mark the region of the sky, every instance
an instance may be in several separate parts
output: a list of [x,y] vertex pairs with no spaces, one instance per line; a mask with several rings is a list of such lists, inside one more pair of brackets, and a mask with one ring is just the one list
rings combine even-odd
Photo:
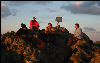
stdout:
[[30,20],[35,16],[37,21],[38,21],[40,25],[40,29],[45,29],[47,26],[49,21],[50,22],[51,22],[53,26],[56,26],[57,25],[55,20],[57,16],[63,17],[62,18],[62,22],[58,23],[60,24],[60,26],[67,28],[67,29],[70,33],[74,33],[75,30],[74,25],[75,23],[79,23],[81,28],[82,28],[82,31],[87,34],[90,38],[91,40],[96,41],[100,41],[100,1],[1,1],[1,34],[3,34],[7,32],[13,31],[17,32],[16,31],[21,28],[21,23],[27,24],[26,25],[29,29],[30,24]]

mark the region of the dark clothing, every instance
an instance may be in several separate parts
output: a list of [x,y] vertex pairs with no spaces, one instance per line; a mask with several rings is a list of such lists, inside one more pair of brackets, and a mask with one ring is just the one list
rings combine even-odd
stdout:
[[70,36],[68,40],[67,47],[71,46],[71,45],[75,44],[75,42],[79,40],[77,37]]
[[27,34],[29,34],[29,32],[27,28],[25,29],[21,28],[16,32],[16,36],[20,36],[25,35],[27,38]]

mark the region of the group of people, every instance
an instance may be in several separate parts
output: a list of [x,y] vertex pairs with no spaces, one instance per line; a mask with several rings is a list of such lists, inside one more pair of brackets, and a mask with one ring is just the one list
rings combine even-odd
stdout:
[[[71,44],[71,42],[79,40],[83,39],[82,38],[82,30],[77,22],[75,25],[75,30],[74,35],[72,35],[69,39],[68,46],[72,45]],[[39,23],[37,22],[35,17],[32,18],[34,19],[30,20],[30,30],[33,31],[38,31],[40,26],[39,27]],[[21,28],[17,31],[17,35],[20,35],[26,37],[24,36],[28,36],[26,35],[30,33],[28,30],[28,29],[25,24],[22,23],[21,26],[23,28]],[[55,31],[55,28],[51,26],[53,25],[50,23],[48,23],[48,25],[45,30],[47,33],[47,31],[51,32]],[[59,29],[60,29],[60,25],[56,28]]]
[[[75,31],[73,37],[77,38],[78,39],[82,39],[82,30],[77,22],[75,25]],[[37,18],[33,17],[33,20],[30,21],[30,29],[38,29],[39,31],[39,24],[35,19]],[[46,27],[46,31],[54,31],[54,28],[53,28],[51,23],[48,23],[48,27]],[[58,28],[61,28],[59,26],[61,25],[59,25]]]

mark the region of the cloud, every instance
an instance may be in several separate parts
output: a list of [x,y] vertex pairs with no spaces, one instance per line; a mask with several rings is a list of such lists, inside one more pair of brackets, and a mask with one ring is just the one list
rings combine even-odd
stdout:
[[36,4],[40,4],[44,5],[47,4],[52,3],[52,1],[35,1]]
[[94,41],[100,41],[100,33],[95,32],[97,33],[93,32],[84,32],[87,34],[87,37],[88,35],[90,39]]
[[16,9],[9,9],[9,7],[5,4],[1,4],[1,18],[5,18],[11,15],[14,16],[16,15]]
[[51,1],[10,1],[9,0],[8,5],[15,6],[20,6],[30,4],[34,4],[45,5],[51,3]]
[[52,12],[60,12],[60,10],[53,9],[49,8],[45,8],[47,11]]
[[6,7],[6,4],[1,4],[1,7]]
[[82,0],[81,2],[72,3],[72,5],[79,5],[83,4]]
[[98,33],[100,33],[100,31],[95,32]]
[[84,27],[84,30],[86,30],[82,32],[86,33],[89,37],[89,38],[95,41],[100,41],[100,37],[99,39],[100,35],[100,31],[96,31],[96,29],[91,27]]
[[96,29],[91,27],[84,27],[84,31],[85,30],[84,32],[89,32],[89,33],[92,32],[98,34],[100,34],[100,31],[96,31]]
[[97,30],[91,27],[84,27],[84,30],[87,31],[95,31]]
[[97,1],[93,1],[89,2],[90,1],[85,2],[81,1],[82,2],[78,2],[67,5],[63,5],[62,4],[61,9],[67,10],[74,14],[83,14],[96,15],[100,15],[100,2]]
[[19,6],[32,3],[31,1],[10,1],[9,0],[8,5],[15,6]]

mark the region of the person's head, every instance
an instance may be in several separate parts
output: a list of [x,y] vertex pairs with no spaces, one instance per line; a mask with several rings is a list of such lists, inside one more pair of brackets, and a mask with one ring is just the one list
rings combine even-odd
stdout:
[[60,28],[60,25],[57,26]]
[[50,23],[48,23],[48,27],[52,27],[52,24]]
[[34,20],[37,18],[33,17],[33,21]]
[[76,30],[78,27],[79,29],[79,24],[77,22],[75,25]]
[[42,29],[42,32],[45,32],[45,29]]
[[26,28],[26,25],[22,23],[21,26],[22,28]]
[[63,27],[61,27],[62,31],[64,31],[66,29]]

